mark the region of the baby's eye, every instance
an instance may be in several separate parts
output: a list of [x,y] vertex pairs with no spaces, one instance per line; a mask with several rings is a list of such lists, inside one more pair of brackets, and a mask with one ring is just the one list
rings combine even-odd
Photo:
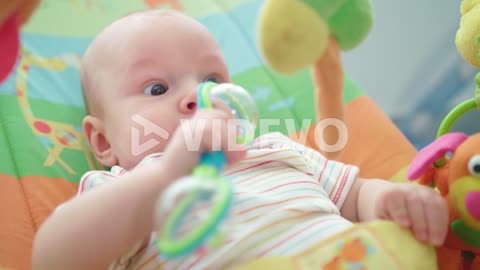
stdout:
[[219,78],[211,76],[212,77],[208,77],[205,79],[205,83],[206,82],[210,81],[208,82],[220,83],[221,81]]
[[168,87],[160,83],[156,83],[150,85],[145,88],[144,93],[148,95],[156,96],[165,94],[168,90]]

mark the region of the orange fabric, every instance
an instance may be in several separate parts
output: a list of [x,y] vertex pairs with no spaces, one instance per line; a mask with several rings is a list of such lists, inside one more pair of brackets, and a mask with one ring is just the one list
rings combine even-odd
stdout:
[[417,152],[414,147],[395,125],[375,103],[369,96],[363,96],[354,100],[346,107],[345,120],[349,135],[346,147],[340,159],[343,162],[358,165],[361,169],[361,176],[367,178],[379,178],[388,179],[412,161]]
[[2,4],[2,6],[0,10],[0,26],[7,20],[16,9],[19,1],[3,1]]
[[2,5],[0,9],[0,26],[13,12],[17,13],[18,19],[19,17],[20,24],[26,23],[37,7],[40,3],[40,0],[11,0],[7,1],[2,1]]
[[22,190],[17,179],[11,176],[5,175],[0,175],[0,239],[3,241],[0,241],[0,267],[4,267],[16,269],[28,269],[28,262],[25,262],[27,253],[29,253],[31,248],[31,243],[34,233],[34,229],[30,217],[29,209]]
[[0,268],[14,269],[19,270],[31,268],[31,253],[34,234],[39,226],[53,211],[57,206],[71,197],[76,193],[77,185],[60,178],[52,178],[40,176],[27,176],[20,179],[7,175],[0,174],[0,240]]

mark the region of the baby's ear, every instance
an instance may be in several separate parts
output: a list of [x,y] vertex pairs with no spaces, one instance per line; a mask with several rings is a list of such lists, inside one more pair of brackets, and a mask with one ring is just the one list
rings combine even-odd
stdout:
[[83,129],[87,140],[96,159],[104,166],[111,167],[117,163],[117,158],[113,152],[110,143],[107,139],[104,133],[104,122],[100,119],[91,115],[87,115],[83,120]]

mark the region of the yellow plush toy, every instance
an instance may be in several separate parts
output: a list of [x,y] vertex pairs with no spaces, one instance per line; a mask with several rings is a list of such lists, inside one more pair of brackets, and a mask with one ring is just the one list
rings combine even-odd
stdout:
[[246,270],[265,269],[288,270],[347,270],[360,269],[383,270],[438,270],[435,258],[435,250],[430,246],[417,241],[408,230],[402,228],[393,222],[385,221],[375,221],[354,226],[347,230],[312,246],[303,251],[291,256],[270,256],[259,258],[248,263],[229,270]]
[[259,26],[259,35],[260,47],[267,62],[275,71],[282,73],[291,73],[313,64],[322,57],[328,44],[329,37],[333,38],[338,44],[341,50],[349,50],[361,43],[369,32],[373,21],[371,4],[370,0],[267,0],[260,15]]
[[474,66],[480,67],[479,57],[480,41],[480,0],[464,0],[461,5],[460,10],[462,15],[459,28],[456,35],[456,45],[458,50],[463,57],[467,61]]
[[[266,0],[262,8],[258,22],[259,47],[268,65],[278,73],[292,73],[307,67],[312,67],[312,78],[315,88],[317,121],[333,118],[344,122],[343,97],[343,70],[339,51],[352,49],[362,42],[370,31],[373,21],[371,4],[370,0]],[[312,147],[331,159],[340,159],[342,151],[334,152],[324,151],[323,146],[316,143],[315,136],[315,127],[312,126],[306,130],[307,136],[307,146]],[[325,129],[324,140],[329,145],[339,140],[337,129]]]

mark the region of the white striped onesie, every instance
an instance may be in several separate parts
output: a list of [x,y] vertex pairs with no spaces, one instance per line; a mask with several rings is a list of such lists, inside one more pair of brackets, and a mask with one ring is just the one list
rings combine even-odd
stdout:
[[[128,254],[120,258],[111,265],[110,269],[222,269],[251,261],[256,258],[277,255],[290,255],[301,251],[326,238],[353,225],[340,216],[339,209],[358,174],[358,167],[327,160],[317,152],[293,141],[278,133],[271,133],[258,138],[249,149],[245,159],[223,173],[234,182],[235,195],[230,222],[232,230],[226,235],[226,243],[213,252],[205,253],[198,252],[182,258],[168,261],[162,260],[157,251],[154,232]],[[126,170],[115,165],[110,172],[92,171],[85,174],[80,181],[79,193],[84,192],[98,185],[114,180]],[[146,157],[142,162],[148,162],[160,158],[161,154]]]

